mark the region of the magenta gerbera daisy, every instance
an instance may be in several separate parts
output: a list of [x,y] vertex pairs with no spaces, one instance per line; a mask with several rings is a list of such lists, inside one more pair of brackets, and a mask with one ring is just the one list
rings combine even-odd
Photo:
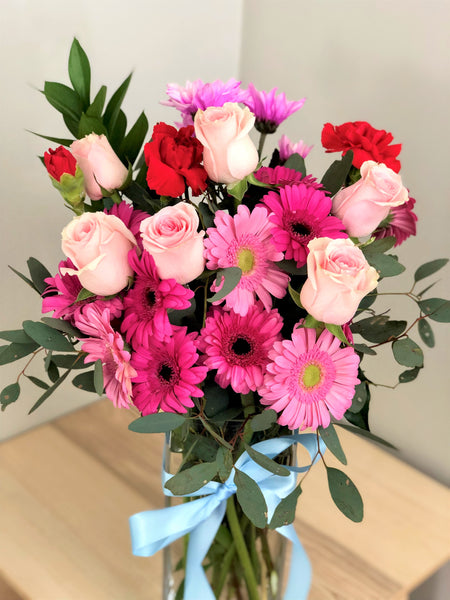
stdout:
[[307,245],[311,239],[321,237],[328,237],[333,239],[349,237],[343,230],[344,226],[340,219],[329,215],[331,208],[332,202],[325,192],[308,186],[301,183],[293,186],[288,186],[280,189],[279,193],[269,192],[261,200],[272,212],[269,218],[272,225],[273,242],[277,250],[284,251],[286,259],[294,259],[299,267],[305,265],[308,252]]
[[166,412],[186,413],[188,407],[193,407],[192,397],[203,397],[203,391],[197,386],[205,379],[208,367],[195,365],[199,357],[195,341],[197,333],[186,333],[187,328],[174,326],[172,336],[164,343],[151,337],[148,348],[139,347],[133,355],[132,364],[138,373],[133,380],[133,402],[143,415],[154,413],[160,409]]
[[210,370],[217,370],[215,380],[223,389],[230,385],[235,392],[246,394],[251,390],[256,391],[263,383],[265,368],[269,361],[268,354],[275,341],[280,339],[279,333],[284,322],[276,309],[267,311],[258,303],[250,307],[246,315],[242,316],[232,311],[226,311],[220,308],[215,308],[207,318],[199,340],[199,349],[206,355],[203,362]]
[[139,261],[135,248],[129,252],[129,262],[136,275],[133,287],[124,298],[124,304],[125,316],[120,330],[125,333],[127,342],[131,342],[134,349],[138,346],[148,346],[150,339],[154,337],[162,342],[172,335],[172,327],[169,321],[167,309],[180,310],[190,307],[190,299],[194,296],[194,292],[180,284],[174,279],[168,279],[162,280],[158,277],[154,259],[148,252],[144,251]]
[[292,430],[299,428],[302,430],[308,427],[315,429],[319,426],[327,427],[330,423],[330,413],[338,420],[342,418],[345,412],[351,405],[356,386],[359,382],[358,376],[359,357],[351,347],[340,348],[340,341],[327,330],[323,331],[316,341],[316,329],[298,327],[293,330],[292,339],[274,343],[273,350],[268,353],[271,361],[267,366],[263,387],[258,391],[261,396],[261,403],[280,413],[277,423],[288,426]]
[[[281,299],[285,294],[289,280],[289,276],[278,268],[275,263],[283,259],[282,252],[277,251],[273,243],[267,208],[260,206],[256,207],[251,213],[246,205],[239,205],[236,216],[232,217],[224,211],[220,210],[216,212],[214,220],[216,227],[207,229],[208,237],[205,241],[205,256],[207,260],[207,268],[212,270],[220,268],[233,267],[240,267],[242,271],[242,276],[237,286],[225,297],[226,307],[232,309],[244,317],[247,313],[250,306],[254,304],[257,296],[262,302],[267,311],[272,307],[272,295]],[[217,289],[213,284],[213,292]]]
[[380,239],[392,236],[396,238],[395,246],[399,245],[412,235],[416,235],[416,223],[418,219],[416,214],[413,211],[414,206],[416,201],[411,196],[407,202],[399,206],[392,207],[387,218],[375,231],[373,235],[376,239]]
[[257,171],[255,172],[255,176],[260,182],[283,187],[299,183],[315,189],[323,189],[322,184],[317,181],[317,179],[310,175],[303,176],[301,172],[282,166],[277,166],[273,168],[267,167],[262,167]]
[[258,91],[251,82],[248,87],[246,98],[242,101],[254,114],[256,118],[255,128],[262,133],[274,133],[279,125],[291,115],[302,107],[306,99],[305,97],[299,101],[288,101],[284,93],[276,94],[277,88],[273,88],[270,92]]
[[140,235],[140,225],[141,221],[148,217],[148,214],[143,211],[132,208],[134,207],[123,200],[119,204],[115,204],[108,210],[104,210],[105,213],[118,217],[133,234],[140,247],[142,247]]
[[108,309],[100,310],[98,306],[90,305],[85,307],[83,313],[78,315],[75,320],[75,324],[78,329],[90,337],[82,339],[82,351],[87,353],[84,363],[90,363],[102,360],[104,386],[106,395],[113,402],[114,406],[122,408],[129,408],[132,392],[131,379],[137,374],[130,363],[130,353],[124,349],[124,341],[121,335],[112,329],[110,322],[111,316]]

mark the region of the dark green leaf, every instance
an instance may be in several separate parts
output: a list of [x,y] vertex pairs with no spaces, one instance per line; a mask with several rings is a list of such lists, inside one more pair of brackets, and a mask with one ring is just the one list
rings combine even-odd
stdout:
[[353,157],[353,153],[350,149],[341,160],[337,160],[332,163],[322,178],[321,182],[325,189],[330,192],[331,196],[334,196],[344,184],[352,165]]
[[0,395],[0,399],[1,409],[3,411],[5,410],[7,405],[15,402],[18,398],[20,394],[20,385],[16,382],[5,387],[2,391]]
[[27,378],[35,385],[41,388],[42,389],[47,390],[50,386],[44,381],[36,377],[30,375],[26,375]]
[[276,262],[276,266],[287,273],[293,275],[307,275],[307,268],[305,264],[301,267],[297,267],[296,261],[283,259],[283,260]]
[[96,391],[94,381],[94,372],[93,370],[87,371],[78,375],[72,380],[72,384],[79,389],[83,390],[83,391],[95,393]]
[[238,284],[241,278],[242,274],[242,270],[238,267],[228,267],[218,271],[215,283],[218,287],[223,279],[223,284],[220,290],[215,293],[211,298],[208,298],[208,302],[213,302],[218,301],[222,299],[230,293]]
[[373,256],[376,254],[380,254],[384,253],[392,248],[395,244],[396,238],[392,236],[373,241],[369,244],[365,246],[361,247],[361,249],[364,254],[366,258]]
[[390,448],[397,450],[395,446],[383,439],[375,435],[368,430],[350,426],[344,423],[337,423],[335,424],[355,434],[366,438]]
[[322,326],[322,322],[319,321],[312,316],[312,315],[308,314],[304,320],[302,324],[302,327],[307,328],[318,328]]
[[87,114],[83,112],[80,118],[78,129],[78,138],[82,138],[87,135],[94,133],[100,135],[107,135],[108,132],[100,118],[92,116],[88,116]]
[[148,121],[143,111],[135,123],[122,141],[120,148],[120,156],[126,158],[132,166],[137,158],[148,131]]
[[109,132],[112,133],[115,128],[121,106],[127,91],[132,75],[131,73],[123,82],[115,92],[109,101],[104,114],[103,120]]
[[381,277],[390,277],[398,275],[404,271],[405,271],[405,267],[399,263],[397,258],[394,255],[376,254],[367,257],[368,263],[375,268]]
[[39,294],[41,294],[40,293],[35,286],[31,280],[27,277],[9,265],[7,266],[18,276],[24,281],[34,290]]
[[408,337],[405,337],[393,342],[392,349],[395,360],[400,364],[409,367],[423,367],[423,352],[419,346],[412,340]]
[[419,293],[417,294],[420,298],[421,297],[428,291],[433,287],[440,281],[438,280],[429,285]]
[[229,407],[230,400],[228,391],[222,388],[212,381],[207,381],[204,385],[203,389],[205,400],[205,413],[209,420]]
[[266,502],[262,493],[257,483],[250,477],[246,473],[242,472],[235,468],[234,482],[237,488],[236,495],[239,503],[244,513],[255,526],[259,528],[264,528],[267,524],[267,519],[268,511]]
[[267,456],[259,452],[252,447],[245,443],[245,448],[248,454],[252,459],[255,462],[260,466],[270,472],[276,475],[283,476],[290,476],[290,471]]
[[217,452],[216,459],[217,467],[219,476],[222,482],[226,481],[230,475],[233,464],[233,456],[231,451],[227,449],[222,446],[220,446]]
[[190,458],[193,460],[199,460],[203,462],[213,462],[216,458],[217,453],[219,446],[218,442],[213,437],[189,432],[186,442],[185,448],[191,450]]
[[345,419],[357,427],[366,430],[370,430],[369,423],[369,413],[370,401],[367,401],[360,411],[358,413],[354,413],[349,410],[347,410],[344,414]]
[[47,140],[55,143],[59,145],[62,145],[67,147],[71,145],[74,140],[72,139],[62,138],[50,136],[48,136],[41,134],[29,130],[25,130],[28,132],[32,134]]
[[324,428],[320,425],[318,429],[320,436],[330,451],[341,463],[345,465],[347,464],[347,460],[336,431],[332,423],[330,423],[328,427]]
[[36,289],[42,294],[48,286],[44,279],[51,277],[51,275],[44,265],[41,264],[36,258],[30,257],[27,262],[31,278]]
[[354,344],[353,346],[356,351],[361,353],[364,354],[372,355],[376,355],[376,351],[369,347],[365,344]]
[[197,204],[197,209],[200,214],[202,223],[205,229],[210,227],[214,227],[214,214],[211,210],[206,202],[200,201],[198,205]]
[[421,369],[421,367],[415,367],[415,368],[402,372],[399,376],[399,383],[405,383],[410,382],[416,379]]
[[428,347],[432,348],[435,344],[435,340],[433,331],[430,325],[426,319],[421,319],[418,323],[418,331],[420,336],[422,340]]
[[433,274],[442,268],[448,263],[448,259],[444,258],[445,259],[436,259],[432,261],[426,263],[420,266],[416,271],[414,275],[414,278],[416,282],[421,280]]
[[299,497],[302,492],[300,483],[293,491],[280,501],[275,510],[269,525],[269,529],[276,529],[294,522],[297,503]]
[[124,138],[126,132],[127,126],[127,119],[125,113],[120,109],[115,124],[114,129],[108,128],[109,136],[109,140],[111,145],[116,153],[119,154],[120,150],[120,146]]
[[0,365],[4,365],[13,362],[30,354],[36,350],[39,346],[34,342],[30,344],[14,343],[0,347]]
[[55,82],[45,82],[44,87],[44,94],[49,103],[66,117],[77,122],[81,115],[83,107],[78,93],[67,86],[63,84]]
[[421,310],[425,315],[429,315],[429,318],[435,321],[440,322],[450,322],[450,301],[448,300],[437,298],[430,298],[428,299],[419,301],[418,304]]
[[52,361],[59,367],[69,369],[86,369],[83,358],[83,354],[73,355],[75,354],[52,354]]
[[367,309],[368,308],[376,301],[377,297],[377,290],[375,289],[367,295],[363,297],[358,307],[358,312],[360,312]]
[[86,111],[86,115],[89,117],[95,117],[101,119],[102,112],[104,107],[104,105],[106,98],[107,88],[103,85],[98,92],[93,102]]
[[44,323],[27,320],[23,322],[23,327],[27,335],[33,339],[36,343],[45,348],[58,351],[67,352],[74,351],[73,345],[69,342],[65,336],[58,331],[50,327]]
[[53,385],[46,390],[34,405],[33,405],[28,414],[30,414],[40,407],[45,400],[59,387],[68,376],[71,370],[67,370]]
[[235,198],[240,202],[244,196],[248,188],[248,182],[246,178],[245,178],[237,182],[227,185],[227,191],[231,196]]
[[293,288],[290,283],[289,285],[288,283],[288,289],[290,296],[295,304],[300,308],[304,308],[303,307],[300,300],[300,293],[293,289]]
[[288,157],[283,166],[294,170],[301,173],[305,176],[306,172],[305,162],[303,157],[296,152]]
[[52,383],[55,383],[60,377],[59,369],[58,368],[52,359],[48,364],[47,372],[48,376]]
[[42,317],[40,320],[50,327],[57,330],[68,334],[75,337],[79,337],[81,335],[79,331],[75,328],[67,321],[51,317]]
[[84,288],[82,288],[78,294],[76,301],[77,302],[78,302],[91,298],[95,296],[95,294]]
[[74,38],[69,55],[69,61],[68,65],[69,77],[74,88],[74,89],[78,94],[85,107],[89,106],[90,100],[90,90],[91,72],[88,58],[86,54],[76,38]]
[[[132,200],[133,204],[137,207],[141,209],[150,214],[154,214],[156,212],[160,209],[159,201],[151,197],[147,190],[142,187],[137,181],[133,181],[127,188],[125,192],[126,197]],[[145,185],[145,176],[143,182]]]
[[351,330],[354,334],[359,334],[368,341],[374,343],[381,343],[397,337],[403,333],[407,325],[407,321],[398,321],[390,320],[386,315],[375,315],[352,323]]
[[354,396],[352,400],[352,404],[348,410],[353,413],[359,413],[370,399],[370,390],[367,381],[360,381],[362,382],[355,387],[355,392]]
[[99,359],[95,362],[94,371],[94,387],[96,392],[99,396],[103,396],[104,387],[103,372],[103,368],[101,359]]
[[242,413],[242,407],[238,406],[232,406],[216,414],[210,418],[211,422],[220,427],[222,427],[226,422],[236,420]]
[[196,301],[194,296],[189,300],[190,304],[189,308],[178,310],[168,309],[168,317],[171,324],[179,326],[183,325],[183,319],[193,316],[195,312],[196,308]]
[[5,331],[0,332],[0,338],[18,344],[33,344],[33,340],[22,330],[11,330]]
[[217,462],[206,462],[194,466],[179,472],[166,482],[165,487],[170,490],[173,494],[178,496],[191,494],[201,488],[214,478],[217,473]]
[[139,418],[130,423],[128,427],[129,430],[139,433],[157,433],[168,432],[182,425],[186,418],[182,415],[174,413],[169,413],[159,412],[161,413],[150,414]]
[[347,475],[338,469],[331,467],[326,467],[327,471],[328,484],[331,496],[334,502],[338,508],[346,517],[355,522],[361,522],[363,519],[363,502],[360,494],[355,485]]
[[258,414],[252,418],[250,423],[251,427],[254,432],[263,431],[269,429],[276,421],[278,416],[276,412],[272,409],[267,409],[262,411],[262,413]]
[[79,116],[75,119],[72,118],[67,116],[68,115],[63,115],[63,118],[64,122],[71,133],[75,138],[77,138],[78,132],[78,126]]

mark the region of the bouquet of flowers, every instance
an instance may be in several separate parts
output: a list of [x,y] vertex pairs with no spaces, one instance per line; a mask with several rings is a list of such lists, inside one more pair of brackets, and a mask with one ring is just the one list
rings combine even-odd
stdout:
[[[128,427],[138,433],[166,432],[167,444],[163,476],[164,494],[183,498],[183,503],[135,515],[130,520],[134,554],[150,555],[185,535],[186,541],[177,566],[181,581],[166,593],[170,598],[281,598],[284,551],[274,550],[271,532],[292,542],[292,562],[284,598],[306,598],[310,579],[309,564],[292,524],[304,477],[315,462],[323,461],[332,499],[345,516],[357,522],[363,519],[363,502],[356,487],[343,471],[325,464],[325,448],[346,464],[336,425],[386,444],[368,430],[371,381],[365,375],[361,361],[389,343],[395,361],[405,367],[398,380],[401,384],[415,380],[423,366],[423,352],[411,335],[431,347],[435,341],[429,321],[450,322],[450,302],[428,296],[431,285],[417,293],[416,284],[446,265],[447,259],[433,260],[417,268],[407,297],[417,304],[417,318],[410,324],[376,312],[377,289],[405,270],[391,250],[416,232],[415,202],[399,176],[401,144],[393,144],[393,135],[363,122],[324,125],[321,142],[327,152],[341,152],[320,180],[306,171],[305,159],[312,148],[283,136],[270,158],[264,155],[265,138],[302,106],[305,100],[288,101],[283,94],[242,87],[237,80],[169,84],[165,104],[178,110],[182,121],[175,126],[159,122],[148,135],[148,121],[143,112],[130,129],[121,106],[130,82],[129,76],[106,103],[107,88],[103,85],[92,100],[90,92],[90,64],[77,39],[73,41],[69,59],[70,86],[46,81],[43,94],[62,115],[72,139],[41,136],[59,146],[44,153],[43,161],[52,183],[74,215],[62,232],[63,259],[53,275],[35,257],[28,260],[29,276],[12,269],[42,298],[42,321],[25,320],[21,329],[0,332],[0,337],[9,342],[0,349],[1,365],[29,356],[16,381],[0,392],[2,410],[20,397],[20,377],[26,377],[43,390],[30,412],[42,405],[73,371],[81,371],[72,379],[76,387],[108,397],[116,408],[136,408],[140,415]],[[45,380],[27,373],[31,361],[43,358]],[[309,451],[311,464],[297,465],[295,450],[299,443]],[[258,149],[250,136],[254,127],[259,134]]]

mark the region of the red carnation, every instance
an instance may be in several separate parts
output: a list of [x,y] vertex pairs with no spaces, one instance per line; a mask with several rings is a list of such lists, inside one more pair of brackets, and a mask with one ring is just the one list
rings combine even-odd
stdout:
[[400,171],[401,165],[400,161],[396,158],[401,149],[401,144],[396,144],[390,145],[393,140],[392,134],[382,130],[378,130],[372,127],[369,123],[362,121],[348,122],[338,126],[334,126],[330,123],[326,123],[322,131],[321,141],[323,146],[327,152],[337,152],[342,151],[343,155],[350,149],[354,152],[353,164],[356,168],[360,168],[363,163],[368,160],[372,160],[378,163],[383,163],[397,173]]
[[62,146],[60,146],[54,150],[50,149],[44,153],[44,162],[48,172],[51,176],[59,182],[63,174],[67,173],[73,176],[75,175],[77,162],[71,152]]
[[144,146],[145,161],[148,167],[147,176],[147,182],[150,188],[160,195],[174,197],[180,196],[184,193],[186,184],[191,187],[194,195],[198,195],[206,189],[207,173],[201,165],[203,150],[202,144],[193,136],[194,132],[194,126],[183,127],[179,130],[164,123],[159,123],[153,127],[152,140]]

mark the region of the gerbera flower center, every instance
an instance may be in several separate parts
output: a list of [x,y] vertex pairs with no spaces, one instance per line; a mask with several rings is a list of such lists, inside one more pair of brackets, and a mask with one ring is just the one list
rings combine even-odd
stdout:
[[146,292],[146,299],[148,303],[149,306],[153,306],[155,303],[156,299],[156,295],[154,290],[148,289]]
[[250,342],[246,339],[242,337],[238,337],[234,342],[231,347],[233,352],[238,356],[242,356],[246,355],[251,352],[252,348]]
[[309,389],[314,387],[320,383],[322,379],[322,371],[319,365],[315,364],[310,364],[305,367],[303,374],[301,378],[303,386]]
[[159,378],[168,383],[171,382],[172,379],[174,375],[174,371],[172,367],[168,364],[166,363],[162,363],[158,371],[158,374]]
[[311,233],[311,228],[307,225],[301,222],[296,222],[292,223],[292,230],[294,234],[301,236],[309,236]]
[[242,248],[239,252],[237,258],[238,267],[241,269],[244,274],[249,272],[254,268],[255,258],[253,253],[250,249],[246,248]]

